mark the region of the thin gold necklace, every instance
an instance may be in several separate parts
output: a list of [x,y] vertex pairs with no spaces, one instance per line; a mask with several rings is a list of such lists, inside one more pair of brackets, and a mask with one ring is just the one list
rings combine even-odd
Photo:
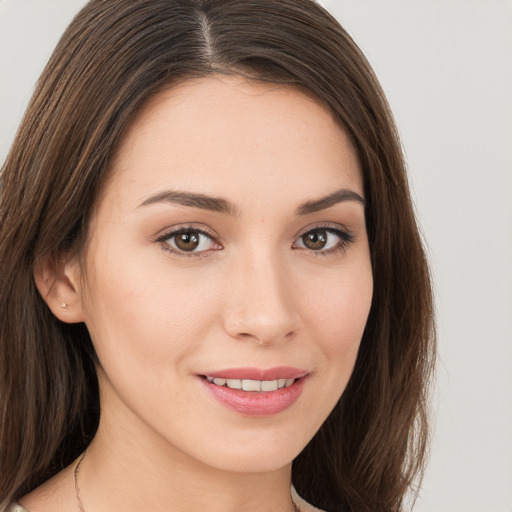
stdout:
[[[80,491],[78,480],[80,466],[85,456],[87,450],[85,450],[79,459],[75,467],[74,472],[74,477],[75,493],[78,506],[80,512],[86,512],[84,508],[81,500]],[[299,506],[292,500],[295,512],[301,512]]]
[[75,493],[78,505],[79,511],[81,512],[85,512],[85,510],[82,504],[81,498],[80,495],[80,491],[78,481],[79,468],[85,456],[87,450],[85,450],[78,461],[75,467],[74,471],[74,475]]

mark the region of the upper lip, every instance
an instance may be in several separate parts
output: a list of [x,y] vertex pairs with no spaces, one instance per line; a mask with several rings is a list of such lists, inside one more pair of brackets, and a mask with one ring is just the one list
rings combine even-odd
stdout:
[[209,377],[230,379],[270,381],[280,379],[296,379],[304,376],[308,374],[306,370],[293,367],[283,366],[266,369],[251,367],[232,368],[212,371],[202,374]]

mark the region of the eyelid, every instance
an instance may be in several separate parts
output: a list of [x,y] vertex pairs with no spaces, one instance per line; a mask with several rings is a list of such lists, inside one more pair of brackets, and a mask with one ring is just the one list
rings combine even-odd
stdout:
[[153,237],[155,241],[165,240],[174,234],[182,231],[191,230],[204,234],[209,237],[216,240],[218,236],[209,228],[203,225],[199,225],[194,223],[186,223],[184,224],[178,224],[165,228],[161,230]]
[[154,241],[161,244],[163,249],[179,257],[190,258],[199,258],[205,256],[213,250],[222,250],[220,249],[210,249],[197,252],[191,251],[190,252],[178,250],[170,245],[167,241],[174,236],[184,231],[194,231],[211,239],[213,243],[220,245],[217,235],[207,228],[191,224],[187,224],[183,225],[178,225],[170,227],[155,236]]
[[345,226],[343,224],[327,222],[321,222],[309,225],[302,229],[295,235],[295,239],[299,238],[311,231],[318,230],[324,230],[334,232],[340,232],[349,237],[352,238],[354,237],[353,233]]
[[[203,226],[199,227],[193,224],[187,224],[183,225],[176,225],[168,228],[159,234],[155,236],[154,241],[158,243],[162,244],[163,249],[180,257],[191,258],[197,258],[207,256],[210,252],[223,249],[222,244],[218,241],[218,236],[209,229]],[[306,251],[314,256],[325,256],[347,250],[350,244],[355,241],[355,236],[345,226],[334,223],[325,222],[325,223],[311,225],[303,229],[295,236],[292,248]],[[203,250],[198,252],[177,250],[168,243],[168,240],[180,233],[187,230],[194,231],[211,239],[213,243],[221,246],[220,248]],[[297,247],[296,245],[299,240],[308,233],[321,230],[326,231],[339,237],[339,242],[336,247],[325,250],[320,249],[316,250],[305,247]]]
[[[299,232],[295,239],[297,241],[310,232],[323,230],[332,233],[339,237],[340,243],[334,248],[323,250],[317,250],[309,249],[306,247],[296,247],[294,248],[304,250],[310,253],[314,256],[325,256],[347,250],[348,248],[356,239],[354,235],[349,229],[342,225],[333,223],[324,223],[308,226]],[[295,245],[298,242],[294,242]]]

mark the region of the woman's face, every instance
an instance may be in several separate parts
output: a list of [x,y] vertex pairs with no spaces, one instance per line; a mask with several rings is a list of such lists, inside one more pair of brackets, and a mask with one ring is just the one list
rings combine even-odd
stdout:
[[238,78],[214,77],[188,82],[158,94],[140,112],[124,136],[111,163],[111,173],[92,217],[84,267],[77,267],[75,278],[84,316],[101,364],[99,371],[102,413],[100,432],[115,444],[118,435],[140,440],[144,447],[225,470],[264,471],[284,467],[299,453],[323,423],[342,394],[352,372],[372,299],[372,276],[363,205],[363,185],[358,160],[346,136],[327,111],[315,101],[293,88],[250,83]]

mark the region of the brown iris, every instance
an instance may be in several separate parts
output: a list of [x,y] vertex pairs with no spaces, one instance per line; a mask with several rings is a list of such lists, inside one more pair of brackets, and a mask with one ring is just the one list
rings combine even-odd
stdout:
[[175,243],[177,247],[181,250],[186,251],[192,251],[197,248],[200,242],[200,236],[196,231],[192,231],[181,231],[175,235]]
[[313,231],[306,234],[302,237],[304,245],[309,249],[314,250],[318,250],[322,249],[326,245],[328,238],[327,231],[323,230],[318,231]]

